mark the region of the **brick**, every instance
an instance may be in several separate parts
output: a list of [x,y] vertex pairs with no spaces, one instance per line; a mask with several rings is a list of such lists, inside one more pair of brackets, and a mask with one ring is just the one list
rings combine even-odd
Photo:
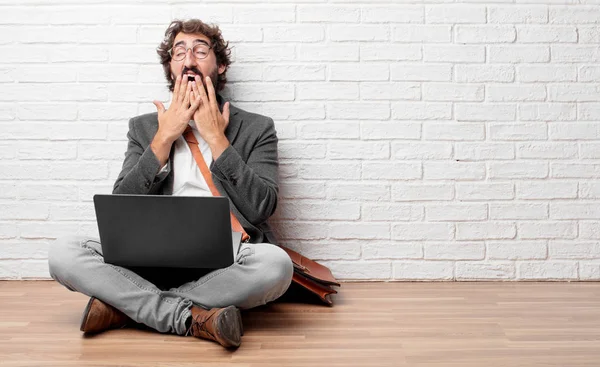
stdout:
[[522,23],[548,23],[548,11],[546,5],[512,5],[490,5],[488,8],[488,23],[513,23],[517,24]]
[[424,7],[421,5],[408,5],[396,6],[390,5],[392,6],[376,6],[362,7],[361,12],[361,21],[364,23],[425,23]]
[[493,260],[541,260],[547,258],[547,245],[545,241],[529,241],[518,240],[514,241],[488,241],[487,244],[487,251],[486,251],[488,259]]
[[574,82],[577,78],[577,70],[575,65],[532,65],[517,65],[517,79],[521,82]]
[[[360,121],[360,136],[362,140],[376,140],[383,139],[406,140],[416,140],[421,138],[421,124],[417,122],[384,121],[383,121]],[[401,144],[404,144],[405,142],[399,143],[392,143],[392,151]]]
[[304,163],[299,165],[299,174],[302,179],[338,179],[342,177],[346,179],[359,179],[361,174],[360,162],[332,162],[328,163]]
[[388,259],[419,259],[423,258],[423,252],[422,245],[416,243],[398,242],[391,242],[393,243],[378,241],[371,241],[373,240],[365,242],[362,246],[362,258],[367,260]]
[[251,6],[245,5],[238,5],[233,8],[233,21],[236,23],[260,23],[258,24],[277,22],[293,22],[295,18],[294,10],[294,6],[288,5]]
[[336,239],[390,239],[390,227],[389,223],[380,223],[372,222],[368,223],[360,222],[354,222],[350,223],[329,223],[329,237]]
[[450,261],[395,261],[393,264],[393,278],[399,280],[450,280],[454,278],[454,263]]
[[450,204],[428,205],[425,208],[425,219],[431,221],[474,221],[487,219],[487,213],[488,209],[487,204],[471,203],[473,204]]
[[427,122],[423,124],[423,134],[425,139],[430,140],[449,140],[453,141],[470,140],[485,140],[485,127],[483,124],[475,123],[456,123],[452,122],[440,123],[431,123]]
[[331,159],[363,159],[367,160],[378,159],[384,159],[389,158],[390,154],[389,142],[384,142],[374,141],[372,142],[329,142],[327,150],[327,157]]
[[252,101],[293,101],[295,97],[294,86],[289,83],[237,83],[235,89],[232,93],[232,99],[234,100],[247,102]]
[[340,25],[332,24],[329,28],[329,39],[336,42],[343,41],[386,41],[390,39],[389,28],[388,26],[372,25]]
[[362,100],[419,100],[421,97],[421,88],[418,83],[376,82],[360,82],[360,96]]
[[366,203],[362,205],[361,218],[368,221],[417,221],[423,219],[423,208],[419,205],[414,205],[382,203]]
[[574,7],[570,6],[549,6],[549,23],[565,23],[569,24],[572,23],[598,23],[600,18],[600,9],[593,6],[578,6]]
[[[517,223],[519,238],[524,239],[571,239],[577,237],[577,226],[575,222],[556,221],[552,222],[548,222],[521,222]],[[552,214],[550,218],[553,218]]]
[[359,84],[355,82],[329,82],[317,83],[313,82],[311,83],[296,83],[296,89],[297,99],[302,100],[359,100]]
[[550,218],[563,220],[568,219],[600,219],[600,207],[593,202],[552,202],[550,205]]
[[536,199],[570,199],[577,197],[577,183],[569,182],[539,181],[524,181],[520,182],[517,182],[516,187],[517,197],[521,199],[535,200]]
[[458,121],[511,121],[515,119],[516,115],[516,106],[512,104],[473,103],[455,103],[455,116]]
[[454,158],[461,161],[474,161],[497,160],[514,159],[515,155],[515,150],[513,144],[484,142],[480,143],[479,142],[475,143],[466,142],[464,143],[456,143],[455,145]]
[[298,136],[303,139],[358,139],[360,135],[360,127],[359,122],[353,121],[332,121],[327,123],[321,122],[303,122],[297,125]]
[[446,201],[454,199],[454,185],[450,184],[407,184],[402,183],[392,185],[392,199],[395,201],[405,201],[409,202],[416,201]]
[[449,242],[445,243],[424,243],[424,259],[445,260],[480,260],[484,259],[485,253],[485,247],[483,242]]
[[392,118],[400,120],[435,120],[442,119],[447,120],[451,119],[452,111],[452,103],[434,102],[392,102]]
[[488,82],[512,82],[515,78],[515,71],[513,65],[492,65],[488,64],[482,65],[473,65],[457,64],[454,66],[455,74],[455,78],[457,82],[467,83]]
[[596,261],[579,261],[579,274],[580,280],[600,280],[600,262]]
[[[264,34],[264,42],[319,42],[324,40],[325,34],[324,27],[313,25],[287,25],[283,26],[277,26],[263,27],[262,30]],[[261,41],[263,39],[258,38],[257,41]],[[260,34],[260,30],[256,33]]]
[[[319,44],[310,45],[306,44],[302,44],[298,46],[298,59],[302,61],[314,61],[318,62],[333,61],[359,61],[359,48],[357,44],[329,44],[325,45]],[[282,46],[276,46],[279,48]]]
[[550,280],[554,279],[558,280],[577,279],[577,262],[559,261],[530,261],[530,262],[517,263],[517,278],[523,280]]
[[0,213],[0,220],[44,220],[48,218],[48,204],[44,203],[34,202],[20,201],[18,202],[6,203],[2,205],[2,210]]
[[330,102],[327,106],[327,114],[329,118],[334,119],[388,119],[390,116],[390,108],[388,103],[380,102],[363,102],[359,103],[351,102]]
[[330,65],[329,80],[334,81],[385,81],[389,79],[389,72],[387,66],[375,65],[371,63],[337,63]]
[[510,200],[514,198],[514,185],[511,183],[456,183],[456,196],[458,200],[463,201],[499,200]]
[[456,280],[466,279],[475,280],[514,279],[516,270],[514,263],[510,262],[500,263],[502,262],[489,262],[485,263],[479,262],[466,262],[456,261]]
[[569,45],[551,45],[552,53],[552,58],[554,62],[585,62],[596,63],[600,61],[600,50],[597,46]]
[[357,6],[341,6],[319,5],[298,5],[296,10],[297,22],[335,22],[356,23],[360,21],[360,15],[361,9]]
[[425,9],[425,17],[426,23],[447,23],[451,24],[464,23],[486,23],[486,10],[484,6],[478,5],[443,5],[437,4],[435,5],[427,5]]
[[361,44],[360,45],[360,61],[381,61],[385,60],[396,61],[407,61],[422,60],[422,49],[420,45],[413,44],[409,45],[399,44],[394,44],[392,48],[388,42],[370,42]]
[[452,152],[452,143],[436,142],[392,142],[392,157],[395,159],[410,160],[414,159],[419,160],[425,160],[450,159]]
[[578,242],[550,241],[549,245],[549,255],[550,259],[596,259],[600,258],[600,243],[596,242]]
[[428,43],[450,43],[452,37],[451,26],[445,25],[394,25],[392,28],[392,40],[395,42]]
[[549,143],[516,143],[517,153],[517,158],[532,159],[576,159],[578,155],[578,146],[574,143],[559,143],[555,142]]
[[491,140],[514,141],[542,140],[546,140],[548,136],[548,128],[546,124],[542,123],[492,123],[489,128]]
[[425,83],[423,86],[423,99],[431,101],[484,101],[484,85],[467,85],[448,83]]
[[[265,81],[325,81],[325,71],[326,69],[324,65],[265,65],[264,70],[262,74]],[[243,77],[246,78],[247,73],[243,73]],[[247,68],[250,69],[255,69],[255,66]]]
[[390,186],[386,184],[364,183],[330,183],[326,190],[328,199],[339,200],[355,200],[357,193],[360,193],[361,200],[368,201],[389,201],[391,196],[390,193]]
[[538,84],[524,84],[515,83],[508,85],[486,85],[486,93],[487,101],[494,102],[526,101],[544,101],[546,98],[546,90],[544,85]]
[[590,164],[568,163],[554,163],[550,163],[551,177],[562,178],[596,178],[600,177],[600,164]]
[[295,200],[291,201],[282,201],[278,203],[276,218],[279,220],[318,220],[325,221],[348,220],[357,220],[360,216],[360,204],[358,203],[335,201],[325,202],[327,203],[302,200]]
[[418,222],[412,222],[410,223],[398,223],[392,224],[392,238],[396,240],[408,241],[409,240],[449,240],[453,238],[454,234],[454,226],[452,223]]
[[574,121],[577,116],[576,104],[572,103],[524,103],[519,105],[518,113],[520,120],[525,121]]
[[412,162],[384,162],[370,161],[362,166],[362,179],[375,180],[385,179],[388,180],[409,180],[421,178],[422,174],[421,164]]
[[598,182],[580,182],[579,185],[579,195],[581,198],[585,198],[590,199],[600,198],[600,183]]
[[307,102],[278,102],[276,103],[262,102],[260,103],[237,103],[237,107],[253,112],[269,116],[276,121],[281,120],[310,120],[325,119],[325,106],[323,103]]
[[448,180],[448,179],[460,181],[467,180],[480,180],[485,178],[485,164],[478,162],[435,162],[425,161],[423,164],[424,178],[428,180]]
[[519,45],[502,46],[498,45],[489,46],[489,62],[494,63],[529,63],[546,62],[550,61],[550,51],[548,46],[540,45],[529,45],[525,46]]
[[600,124],[595,122],[593,123],[577,122],[577,129],[573,129],[573,123],[551,123],[548,124],[549,137],[553,140],[595,140],[600,138]]
[[489,25],[483,26],[464,26],[460,25],[455,27],[456,42],[461,43],[482,43],[486,44],[493,43],[513,43],[516,39],[516,32],[514,26],[493,26]]
[[583,239],[600,239],[600,221],[589,221],[579,220],[579,237]]
[[485,62],[485,46],[465,45],[441,45],[425,44],[423,47],[423,60],[427,62],[467,62],[480,63]]
[[477,240],[500,239],[513,239],[516,235],[516,229],[515,224],[507,222],[460,222],[456,224],[456,240]]
[[517,26],[517,42],[522,43],[573,43],[577,42],[577,32],[575,26]]
[[29,143],[18,148],[18,157],[22,160],[42,160],[50,158],[54,160],[72,160],[76,158],[77,154],[77,145],[73,142],[37,142],[35,143]]
[[518,203],[514,202],[509,204],[501,203],[490,203],[490,219],[495,220],[523,220],[544,219],[548,218],[548,204],[542,203]]
[[512,179],[535,178],[543,178],[548,177],[548,164],[544,162],[515,161],[513,162],[490,162],[488,167],[488,177],[494,179]]
[[278,235],[277,238],[284,238],[288,240],[315,240],[327,238],[328,226],[326,223],[321,223],[297,221],[278,221],[275,227]]
[[393,81],[451,81],[451,65],[443,64],[398,64],[390,64],[390,79]]

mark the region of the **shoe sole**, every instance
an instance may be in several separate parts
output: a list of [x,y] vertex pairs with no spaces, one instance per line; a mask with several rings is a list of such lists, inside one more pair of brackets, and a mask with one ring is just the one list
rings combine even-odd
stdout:
[[240,311],[234,305],[226,307],[217,320],[217,329],[219,336],[219,343],[227,348],[232,347],[238,347],[241,343],[241,337],[243,330]]
[[80,325],[80,331],[85,332],[86,332],[87,321],[92,304],[95,300],[96,299],[95,297],[91,297],[86,306],[83,313]]

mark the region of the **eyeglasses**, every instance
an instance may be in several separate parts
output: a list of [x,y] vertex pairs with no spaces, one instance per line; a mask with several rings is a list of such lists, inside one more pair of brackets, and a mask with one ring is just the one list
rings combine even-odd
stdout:
[[182,61],[186,57],[188,49],[192,49],[193,56],[198,60],[206,59],[212,46],[207,46],[209,45],[203,43],[199,43],[191,48],[187,48],[183,46],[178,46],[173,48],[168,51],[168,53],[174,61]]

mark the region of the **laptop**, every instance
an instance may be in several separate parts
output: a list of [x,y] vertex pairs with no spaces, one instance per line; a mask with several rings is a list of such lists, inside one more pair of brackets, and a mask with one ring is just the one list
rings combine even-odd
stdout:
[[213,197],[150,195],[97,194],[93,197],[102,250],[105,262],[127,268],[174,268],[197,269],[217,269],[227,267],[233,264],[241,246],[242,233],[231,231],[229,199],[225,197]]

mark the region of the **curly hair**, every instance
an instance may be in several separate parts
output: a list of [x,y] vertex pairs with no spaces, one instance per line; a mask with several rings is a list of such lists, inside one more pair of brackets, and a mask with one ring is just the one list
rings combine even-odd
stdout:
[[227,81],[226,72],[231,63],[229,43],[224,41],[221,31],[218,26],[213,24],[209,25],[198,19],[192,19],[188,20],[173,20],[165,32],[165,37],[156,50],[162,64],[166,79],[169,84],[169,89],[172,93],[176,81],[171,76],[171,71],[170,67],[171,57],[168,52],[172,48],[176,36],[181,32],[186,34],[201,33],[210,39],[213,50],[216,56],[218,66],[226,66],[225,71],[219,75],[216,85],[216,92],[221,91],[224,87]]

